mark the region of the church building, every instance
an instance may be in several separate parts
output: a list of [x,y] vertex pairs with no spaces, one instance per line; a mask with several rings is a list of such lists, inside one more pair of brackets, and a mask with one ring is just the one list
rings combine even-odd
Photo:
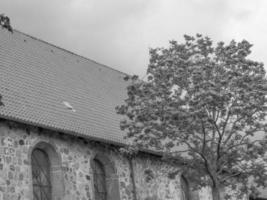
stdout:
[[0,92],[3,104],[0,108],[0,200],[202,200],[212,199],[205,191],[200,192],[192,190],[188,181],[181,172],[174,176],[169,175],[177,170],[177,167],[162,161],[161,156],[151,152],[141,152],[132,158],[121,153],[120,148],[125,145],[124,134],[118,126],[122,116],[116,115],[115,107],[122,104],[126,96],[126,83],[124,79],[126,74],[71,52],[15,30],[12,33],[4,29],[0,29]]

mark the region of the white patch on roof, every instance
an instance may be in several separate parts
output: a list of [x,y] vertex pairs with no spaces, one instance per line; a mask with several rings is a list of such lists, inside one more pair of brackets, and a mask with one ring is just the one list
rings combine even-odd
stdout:
[[73,110],[71,111],[76,112],[76,110],[72,107],[70,103],[66,101],[61,102],[70,110]]

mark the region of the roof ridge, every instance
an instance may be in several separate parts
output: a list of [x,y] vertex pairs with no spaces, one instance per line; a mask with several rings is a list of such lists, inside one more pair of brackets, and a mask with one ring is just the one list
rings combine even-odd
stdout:
[[130,75],[125,72],[123,72],[117,69],[114,69],[114,68],[104,64],[98,62],[94,60],[78,54],[79,53],[75,53],[62,47],[60,47],[51,43],[38,38],[34,36],[32,36],[28,34],[23,32],[16,29],[13,29],[13,32],[17,32],[33,39],[44,43],[61,50],[74,55],[89,61],[94,62],[94,63],[102,66],[111,70],[116,71],[120,73],[126,75]]

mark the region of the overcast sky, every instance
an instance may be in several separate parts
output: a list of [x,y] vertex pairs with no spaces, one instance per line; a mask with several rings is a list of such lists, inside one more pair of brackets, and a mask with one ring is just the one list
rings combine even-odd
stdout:
[[107,65],[124,72],[143,76],[145,74],[148,62],[148,52],[149,48],[159,47],[168,45],[168,41],[174,39],[182,42],[182,36],[185,34],[191,34],[201,33],[210,37],[215,41],[228,41],[231,39],[241,40],[246,39],[254,45],[252,51],[252,58],[267,64],[267,0],[45,0],[0,0],[0,12],[5,14],[11,18],[11,23],[14,28],[26,33]]

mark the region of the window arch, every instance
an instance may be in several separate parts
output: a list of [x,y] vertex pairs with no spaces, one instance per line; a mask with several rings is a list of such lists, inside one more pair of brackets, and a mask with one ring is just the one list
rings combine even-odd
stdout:
[[181,199],[184,200],[190,200],[190,191],[188,182],[184,176],[182,174],[180,179],[181,189]]
[[32,192],[33,200],[57,200],[62,198],[64,193],[64,189],[62,172],[61,167],[61,160],[59,155],[51,144],[43,142],[41,142],[33,147],[30,155],[32,176]]
[[51,168],[49,159],[47,153],[41,149],[37,148],[35,148],[32,153],[31,160],[32,158],[32,172],[33,192],[33,200],[50,200],[51,198],[51,181],[50,168]]
[[102,163],[99,160],[95,159],[94,159],[92,163],[93,172],[94,178],[93,176],[94,184],[94,190],[95,200],[107,200],[106,177],[104,167]]
[[105,156],[101,154],[97,154],[91,161],[91,167],[92,171],[93,179],[94,200],[119,200],[120,198],[119,190],[118,179],[114,166],[109,159]]

